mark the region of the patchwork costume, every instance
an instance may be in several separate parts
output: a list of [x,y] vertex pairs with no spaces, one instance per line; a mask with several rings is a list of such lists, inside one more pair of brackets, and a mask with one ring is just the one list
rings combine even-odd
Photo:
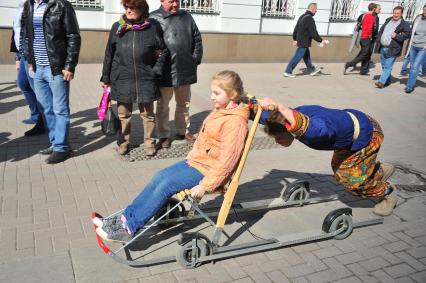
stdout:
[[[286,120],[285,126],[288,132],[292,134],[296,139],[313,149],[320,150],[334,150],[331,164],[336,180],[355,195],[366,197],[383,197],[389,185],[386,181],[382,181],[383,171],[380,166],[380,163],[376,162],[377,155],[384,137],[383,132],[377,121],[365,114],[357,110],[351,109],[346,109],[342,110],[326,108],[318,105],[298,106],[292,110],[295,120],[294,125],[290,125]],[[260,123],[265,124],[270,112],[265,110],[262,116]]]

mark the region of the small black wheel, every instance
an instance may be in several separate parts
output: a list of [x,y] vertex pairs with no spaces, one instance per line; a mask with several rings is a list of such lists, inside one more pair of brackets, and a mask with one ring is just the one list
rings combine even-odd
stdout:
[[[183,204],[181,204],[176,208],[172,211],[159,222],[158,225],[159,226],[163,228],[166,228],[174,226],[176,224],[173,222],[168,222],[168,220],[173,219],[175,219],[184,216],[185,212],[185,208]],[[157,220],[177,204],[180,202],[176,199],[172,198],[170,198],[166,204],[160,209],[154,217],[154,220]]]
[[333,211],[328,214],[324,220],[323,225],[323,231],[327,233],[331,233],[336,231],[342,228],[345,228],[342,232],[334,236],[334,239],[339,240],[345,239],[351,234],[353,230],[353,226],[352,211],[350,208],[345,208],[339,209]]
[[[205,241],[199,238],[195,238],[178,247],[176,257],[177,262],[183,267],[189,269],[197,267],[203,263],[196,261],[199,257],[209,255],[209,249]],[[193,250],[193,245],[195,246]],[[193,252],[194,249],[195,255]]]
[[305,181],[299,181],[289,185],[282,194],[284,201],[305,201],[309,199],[310,195],[309,182]]

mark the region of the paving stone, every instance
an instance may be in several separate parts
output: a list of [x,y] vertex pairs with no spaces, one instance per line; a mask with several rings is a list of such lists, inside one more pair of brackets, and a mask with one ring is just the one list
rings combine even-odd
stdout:
[[415,281],[409,277],[400,277],[402,278],[398,278],[394,281],[396,282],[399,283],[415,283]]
[[336,259],[345,265],[364,260],[365,258],[362,253],[361,253],[357,251],[353,252],[336,256]]
[[409,249],[412,248],[406,242],[402,241],[398,241],[388,244],[384,245],[383,247],[392,253],[393,253]]
[[154,282],[163,283],[167,282],[174,283],[178,282],[177,278],[170,272],[166,272],[168,273],[164,273],[153,276],[151,276],[144,278],[139,278],[139,281],[143,283],[144,282]]
[[302,265],[289,266],[281,268],[281,270],[285,275],[286,277],[291,278],[295,278],[308,275],[309,274],[316,272],[310,265],[306,264],[300,264]]
[[263,262],[267,262],[270,260],[262,253],[255,253],[257,254],[246,255],[238,257],[235,259],[241,267],[242,267],[253,264],[254,262],[258,263]]
[[407,251],[407,252],[415,258],[417,259],[421,258],[426,257],[426,247],[422,246],[424,247],[414,248]]
[[367,271],[372,271],[380,269],[386,267],[390,265],[390,263],[381,257],[376,257],[374,258],[359,262]]
[[362,283],[362,280],[357,277],[353,276],[351,277],[350,277],[342,279],[337,280],[336,282],[341,283],[357,283],[361,282]]
[[329,247],[313,251],[313,255],[314,253],[318,258],[322,259],[335,256],[342,254],[342,251],[341,251],[337,248],[333,246],[332,246],[330,247]]
[[384,269],[388,274],[394,278],[396,278],[409,275],[414,273],[415,271],[414,269],[407,264],[406,263],[402,263],[391,267],[388,267]]
[[411,274],[410,276],[415,282],[422,283],[426,282],[426,271],[421,271],[423,272],[414,273],[416,274]]
[[417,260],[416,259],[405,252],[401,252],[394,254],[405,262],[418,271],[426,270],[425,269],[425,265],[421,262]]
[[214,264],[224,268],[233,279],[240,279],[248,276],[247,275],[247,274],[243,268],[237,263],[235,259],[230,259],[226,261],[221,261]]
[[255,265],[247,265],[249,266],[244,266],[243,269],[250,277],[255,282],[273,282],[266,276],[267,275]]
[[371,275],[372,275],[380,281],[378,282],[395,282],[395,280],[384,271],[382,270],[377,270],[371,273]]
[[309,252],[306,252],[304,253],[299,254],[304,261],[316,271],[321,271],[329,268],[327,266],[313,254]]
[[412,237],[408,236],[406,233],[400,232],[396,232],[392,234],[408,244],[409,246],[414,247],[418,247],[422,245],[422,244],[417,241]]
[[262,262],[257,264],[259,267],[263,272],[267,272],[271,271],[278,270],[286,266],[290,266],[290,264],[286,261],[282,259],[278,259],[280,260],[275,260],[266,262]]
[[221,282],[227,282],[233,280],[233,279],[227,272],[224,272],[220,273],[205,273],[196,277],[196,282],[210,283]]
[[370,273],[367,270],[358,263],[353,263],[345,266],[355,275],[358,276],[364,275],[368,275]]
[[201,266],[201,267],[194,269],[182,269],[174,271],[173,272],[174,276],[178,279],[179,282],[183,282],[183,281],[196,279],[197,277],[201,276],[206,273],[208,274],[208,271],[205,266]]
[[361,281],[362,279],[362,282],[369,283],[375,283],[380,282],[377,278],[371,275],[363,275],[359,276],[359,277]]
[[267,276],[272,280],[272,282],[282,283],[286,283],[286,282],[290,283],[290,280],[285,276],[284,276],[282,272],[278,270],[273,271],[267,272]]
[[246,277],[244,278],[239,279],[232,281],[229,282],[238,283],[249,283],[254,282],[250,277]]
[[34,233],[32,232],[21,232],[18,227],[17,234],[17,248],[18,250],[29,249],[33,249],[35,248],[35,244]]
[[295,283],[311,283],[304,277],[300,277],[296,278],[292,279],[292,281],[290,282]]
[[402,260],[394,255],[392,253],[385,249],[381,246],[377,247],[366,249],[361,250],[361,252],[366,259],[369,259],[375,257],[381,257],[385,259],[392,264],[397,264],[402,262]]

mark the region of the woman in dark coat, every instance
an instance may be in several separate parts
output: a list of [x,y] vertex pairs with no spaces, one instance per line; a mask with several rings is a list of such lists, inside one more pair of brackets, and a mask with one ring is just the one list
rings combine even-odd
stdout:
[[164,62],[168,53],[164,43],[161,29],[156,22],[148,20],[149,7],[145,0],[121,0],[126,13],[118,21],[112,25],[105,53],[102,78],[103,86],[111,87],[111,99],[117,101],[118,114],[120,122],[120,128],[117,139],[118,146],[117,150],[122,156],[129,151],[130,124],[133,103],[137,103],[143,123],[144,131],[144,148],[147,155],[152,156],[156,153],[153,135],[155,127],[154,102],[162,97],[158,87],[158,81],[162,75]]

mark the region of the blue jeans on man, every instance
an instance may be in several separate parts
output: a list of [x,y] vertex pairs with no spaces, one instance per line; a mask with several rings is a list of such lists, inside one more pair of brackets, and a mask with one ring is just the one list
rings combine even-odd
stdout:
[[36,95],[45,117],[48,131],[49,140],[53,147],[53,152],[68,152],[70,148],[68,139],[69,137],[70,117],[69,100],[70,83],[64,79],[63,74],[53,76],[50,66],[37,66],[34,81]]
[[386,85],[390,84],[391,76],[392,69],[396,59],[396,57],[390,56],[389,57],[388,52],[389,48],[383,47],[380,51],[380,58],[383,72],[378,81],[380,83],[384,85]]
[[[410,61],[410,71],[408,80],[406,84],[406,91],[408,91],[409,92],[413,90],[418,76],[420,67],[424,62],[426,51],[424,48],[420,47],[411,46],[409,53]],[[424,73],[424,68],[423,71]]]
[[287,66],[286,70],[285,71],[286,73],[293,74],[292,73],[294,69],[300,61],[303,58],[309,73],[315,70],[315,66],[312,64],[312,60],[311,60],[309,48],[305,47],[298,47],[294,55]]
[[196,169],[188,165],[187,161],[183,160],[172,165],[157,172],[150,182],[125,210],[123,214],[127,221],[127,225],[133,234],[134,233],[141,228],[167,203],[168,199],[178,192],[184,189],[190,189],[196,186],[204,178],[203,174]]
[[36,96],[34,92],[34,84],[33,79],[29,75],[29,68],[26,59],[22,57],[20,60],[18,73],[17,78],[17,85],[21,90],[28,104],[30,111],[30,118],[32,122],[36,122],[41,118],[41,114],[38,108]]

